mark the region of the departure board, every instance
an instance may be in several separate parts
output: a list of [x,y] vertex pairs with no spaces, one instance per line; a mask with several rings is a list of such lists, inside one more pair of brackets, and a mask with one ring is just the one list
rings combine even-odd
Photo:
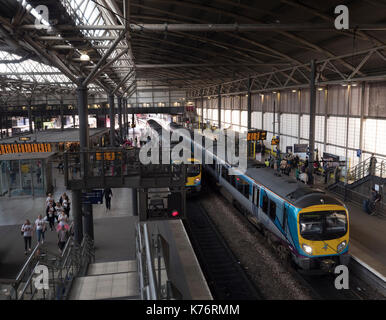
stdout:
[[266,140],[267,135],[267,131],[259,130],[254,130],[252,131],[248,131],[247,137],[247,141],[253,141]]
[[25,143],[21,144],[0,144],[0,154],[22,153],[46,152],[52,152],[51,144],[47,143]]

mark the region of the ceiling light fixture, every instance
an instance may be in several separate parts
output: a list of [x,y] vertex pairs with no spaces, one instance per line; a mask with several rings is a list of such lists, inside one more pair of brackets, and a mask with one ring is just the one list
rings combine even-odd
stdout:
[[90,58],[88,54],[84,52],[82,52],[80,58],[81,61],[90,61]]

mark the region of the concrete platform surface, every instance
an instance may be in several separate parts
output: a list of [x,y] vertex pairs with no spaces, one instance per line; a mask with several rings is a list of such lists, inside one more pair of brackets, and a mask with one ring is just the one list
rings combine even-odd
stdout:
[[88,300],[111,299],[140,299],[139,288],[138,275],[136,271],[131,272],[127,272],[101,275],[95,275],[77,278],[73,285],[69,299],[72,300]]
[[136,272],[137,270],[137,261],[135,260],[128,260],[124,261],[109,262],[103,263],[96,263],[90,264],[87,273],[88,276],[92,275],[111,274],[115,273]]

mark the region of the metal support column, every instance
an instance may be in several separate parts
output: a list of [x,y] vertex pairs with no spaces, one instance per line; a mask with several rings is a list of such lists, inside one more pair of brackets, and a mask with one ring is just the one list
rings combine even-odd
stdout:
[[[361,101],[360,120],[360,129],[359,144],[359,148],[361,151],[363,150],[363,135],[364,113],[365,105],[366,83],[364,82],[362,82],[361,91]],[[360,157],[359,162],[362,162],[363,160],[363,152],[362,152]]]
[[122,97],[120,96],[118,96],[118,116],[119,134],[119,141],[122,142],[123,138],[123,133],[122,116]]
[[5,121],[6,133],[6,137],[9,137],[9,133],[8,118],[8,112],[6,112],[5,115]]
[[3,115],[1,111],[0,113],[0,136],[2,140],[3,138]]
[[[316,108],[316,90],[315,83],[316,73],[316,69],[315,60],[311,60],[311,66],[310,89],[310,114],[309,137],[309,165],[308,165],[310,172],[313,172],[314,150],[315,148],[315,130]],[[313,185],[313,176],[314,175],[310,174],[311,181],[308,182]]]
[[218,88],[218,127],[220,130],[221,126],[221,84]]
[[[81,166],[81,174],[83,179],[86,180],[88,175],[88,164],[87,153],[84,151],[87,151],[89,147],[89,134],[88,119],[87,86],[82,84],[85,80],[81,78],[77,90],[78,111],[79,119],[79,134],[81,157],[80,156]],[[83,214],[83,218],[84,232],[92,239],[94,238],[93,223],[93,213],[91,204],[82,204]],[[82,192],[87,192],[87,190],[82,190]]]
[[248,80],[248,84],[247,101],[247,122],[248,130],[251,130],[252,126],[251,125],[252,105],[251,104],[251,79],[249,76]]
[[203,89],[201,89],[201,117],[202,129],[204,129],[204,104]]
[[325,104],[324,122],[324,152],[327,152],[327,135],[328,123],[329,107],[329,101],[328,92],[329,88],[328,87],[324,90],[325,96]]
[[114,96],[113,94],[109,94],[108,97],[109,104],[110,110],[109,109],[110,125],[110,146],[115,146],[115,111],[114,100]]
[[127,134],[127,121],[128,123],[127,114],[127,99],[125,96],[123,99],[123,130],[124,134],[123,138],[126,138]]
[[132,121],[133,135],[133,139],[134,137],[134,130],[135,130],[134,126],[135,120],[135,115],[133,111],[132,116]]
[[28,113],[29,127],[29,131],[32,135],[33,132],[32,121],[32,112],[31,101],[28,101]]
[[348,177],[347,173],[349,168],[348,157],[348,147],[349,129],[349,125],[350,111],[351,89],[351,85],[348,85],[347,90],[347,99],[346,104],[347,102],[346,119],[346,131],[345,150],[345,159],[346,163],[345,168],[345,185],[347,185],[348,181]]
[[63,98],[61,98],[60,103],[60,117],[61,131],[65,130],[64,129],[64,113]]
[[301,110],[301,91],[299,90],[298,89],[297,94],[298,98],[297,99],[298,105],[297,103],[298,113],[298,134],[297,132],[298,142],[296,143],[300,144],[301,130],[301,121],[302,117]]
[[74,222],[74,234],[75,240],[79,245],[82,241],[83,237],[83,230],[82,213],[81,194],[81,190],[72,190],[72,218]]

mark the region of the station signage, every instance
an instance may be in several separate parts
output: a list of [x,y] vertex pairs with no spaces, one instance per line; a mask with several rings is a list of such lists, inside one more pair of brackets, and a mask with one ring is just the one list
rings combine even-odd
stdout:
[[89,192],[82,193],[82,204],[102,204],[103,202],[103,190],[91,190],[93,191]]
[[271,143],[271,145],[279,145],[280,143],[280,138],[278,137],[274,137],[276,138],[272,138]]
[[14,143],[16,144],[0,144],[0,154],[2,155],[6,154],[21,153],[28,153],[47,152],[52,152],[51,144],[47,143],[28,143],[18,144]]
[[251,130],[253,131],[248,131],[247,137],[247,141],[253,141],[266,140],[267,135],[267,131],[261,130]]
[[308,151],[308,144],[294,144],[294,153],[307,153]]
[[[116,159],[116,155],[118,158],[119,159],[121,159],[121,152],[108,152],[100,153],[102,152],[97,152],[96,155],[96,159],[97,161],[101,161],[103,157],[103,161],[104,160],[112,161]],[[104,155],[102,156],[102,153]]]

